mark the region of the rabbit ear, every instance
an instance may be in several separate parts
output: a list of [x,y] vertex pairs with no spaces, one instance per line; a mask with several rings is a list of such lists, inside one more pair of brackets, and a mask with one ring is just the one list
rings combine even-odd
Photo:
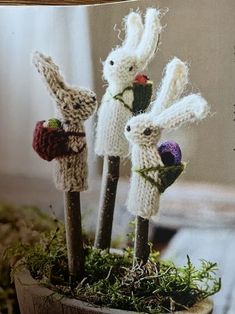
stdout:
[[32,62],[36,68],[42,79],[42,80],[46,86],[52,96],[58,104],[62,104],[63,102],[64,95],[69,94],[67,93],[68,87],[60,73],[59,68],[53,61],[51,57],[48,57],[39,52],[35,52],[32,57]]
[[165,108],[169,107],[172,103],[176,102],[183,93],[184,89],[188,82],[188,69],[187,64],[183,62],[178,58],[174,57],[167,65],[165,69],[165,74],[160,87],[157,93],[156,101],[152,105],[152,111],[154,115],[160,114]]
[[163,129],[175,129],[187,123],[192,123],[201,120],[206,117],[209,112],[209,107],[205,99],[198,94],[193,94],[185,97],[180,100],[165,110],[158,116],[154,116],[153,120],[156,125]]
[[152,8],[148,8],[146,13],[145,20],[145,25],[143,34],[140,43],[137,48],[136,53],[140,68],[144,69],[153,56],[156,50],[158,43],[159,39],[159,35],[161,31],[161,26],[159,17],[160,13],[158,10]]
[[[42,53],[36,52],[32,56],[32,61],[40,75],[50,94],[56,102],[57,106],[60,110],[64,110],[65,106],[70,105],[71,107],[69,114],[72,119],[74,116],[74,112],[75,110],[77,117],[80,113],[81,120],[85,120],[92,114],[95,109],[96,105],[96,95],[91,91],[85,88],[79,87],[74,87],[67,84],[64,79],[61,75],[58,67],[53,61],[50,57],[45,57]],[[63,111],[61,112],[64,116]]]
[[122,47],[126,49],[134,49],[138,45],[143,32],[143,25],[141,15],[135,12],[131,12],[125,19],[126,31],[126,37]]

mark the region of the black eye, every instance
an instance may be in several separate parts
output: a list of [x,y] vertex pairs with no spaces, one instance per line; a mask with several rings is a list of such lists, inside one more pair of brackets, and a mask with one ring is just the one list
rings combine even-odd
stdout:
[[111,60],[110,63],[110,65],[114,65],[114,61]]
[[152,132],[153,131],[149,128],[146,128],[143,133],[145,134],[143,135],[149,136]]
[[126,127],[126,131],[129,132],[131,131],[131,127],[129,125]]
[[92,98],[93,101],[96,101],[96,97],[94,95]]
[[132,65],[129,69],[129,71],[132,71],[134,67]]
[[76,110],[80,108],[80,105],[81,104],[77,103],[73,105],[73,108],[76,109]]

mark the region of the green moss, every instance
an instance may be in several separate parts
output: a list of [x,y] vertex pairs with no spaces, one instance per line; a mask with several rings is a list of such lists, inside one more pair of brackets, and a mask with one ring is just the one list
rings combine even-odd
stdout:
[[37,207],[16,207],[0,203],[0,280],[0,311],[2,314],[9,313],[19,313],[18,310],[15,290],[10,278],[11,266],[16,264],[19,258],[21,258],[25,251],[19,252],[10,256],[3,255],[7,248],[17,245],[20,243],[25,245],[32,246],[41,239],[41,232],[48,232],[51,230],[56,228],[57,222],[47,215],[42,213]]
[[169,312],[173,309],[179,310],[190,307],[195,303],[219,291],[221,284],[220,280],[216,276],[217,265],[203,260],[199,269],[196,269],[192,264],[188,256],[185,267],[176,267],[173,263],[161,261],[157,252],[152,252],[146,265],[132,267],[132,263],[133,253],[132,249],[124,250],[122,255],[92,248],[88,246],[84,249],[86,258],[85,265],[86,275],[82,282],[77,284],[75,288],[70,288],[68,282],[67,255],[65,244],[64,229],[60,228],[48,235],[41,238],[40,242],[32,248],[30,245],[18,246],[10,251],[11,254],[19,254],[25,257],[18,263],[18,267],[26,266],[30,271],[33,277],[39,280],[45,285],[61,295],[77,298],[97,305],[101,305],[121,309],[151,313]]

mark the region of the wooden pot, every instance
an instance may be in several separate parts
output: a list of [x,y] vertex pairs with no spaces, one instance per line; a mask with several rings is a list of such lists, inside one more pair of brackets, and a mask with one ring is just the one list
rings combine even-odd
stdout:
[[[29,272],[30,271],[22,271],[15,276],[15,283],[17,295],[18,300],[21,314],[94,314],[98,313],[109,314],[136,314],[137,312],[106,308],[107,307],[97,307],[81,301],[74,299],[70,299],[57,294],[51,290],[47,288],[40,285],[37,281],[33,279]],[[189,311],[183,311],[175,312],[175,314],[211,314],[213,309],[213,304],[210,299],[206,299],[192,307]]]

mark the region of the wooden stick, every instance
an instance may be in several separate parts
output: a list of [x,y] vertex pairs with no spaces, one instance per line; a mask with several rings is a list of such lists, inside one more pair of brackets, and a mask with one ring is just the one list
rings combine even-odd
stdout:
[[101,249],[109,249],[111,244],[112,227],[113,223],[113,217],[115,205],[116,193],[119,176],[120,157],[110,156],[104,156],[103,175],[101,188],[102,188],[101,192],[99,209],[99,213],[98,222],[95,241],[95,247]]
[[134,247],[134,264],[138,263],[144,265],[147,261],[149,256],[150,250],[148,242],[149,221],[150,220],[146,219],[145,219],[137,215],[136,220],[135,240]]
[[77,282],[84,278],[84,255],[82,233],[81,213],[80,204],[80,192],[64,192],[64,213],[65,219],[66,237],[68,256],[68,264],[70,279],[70,283],[72,286]]

